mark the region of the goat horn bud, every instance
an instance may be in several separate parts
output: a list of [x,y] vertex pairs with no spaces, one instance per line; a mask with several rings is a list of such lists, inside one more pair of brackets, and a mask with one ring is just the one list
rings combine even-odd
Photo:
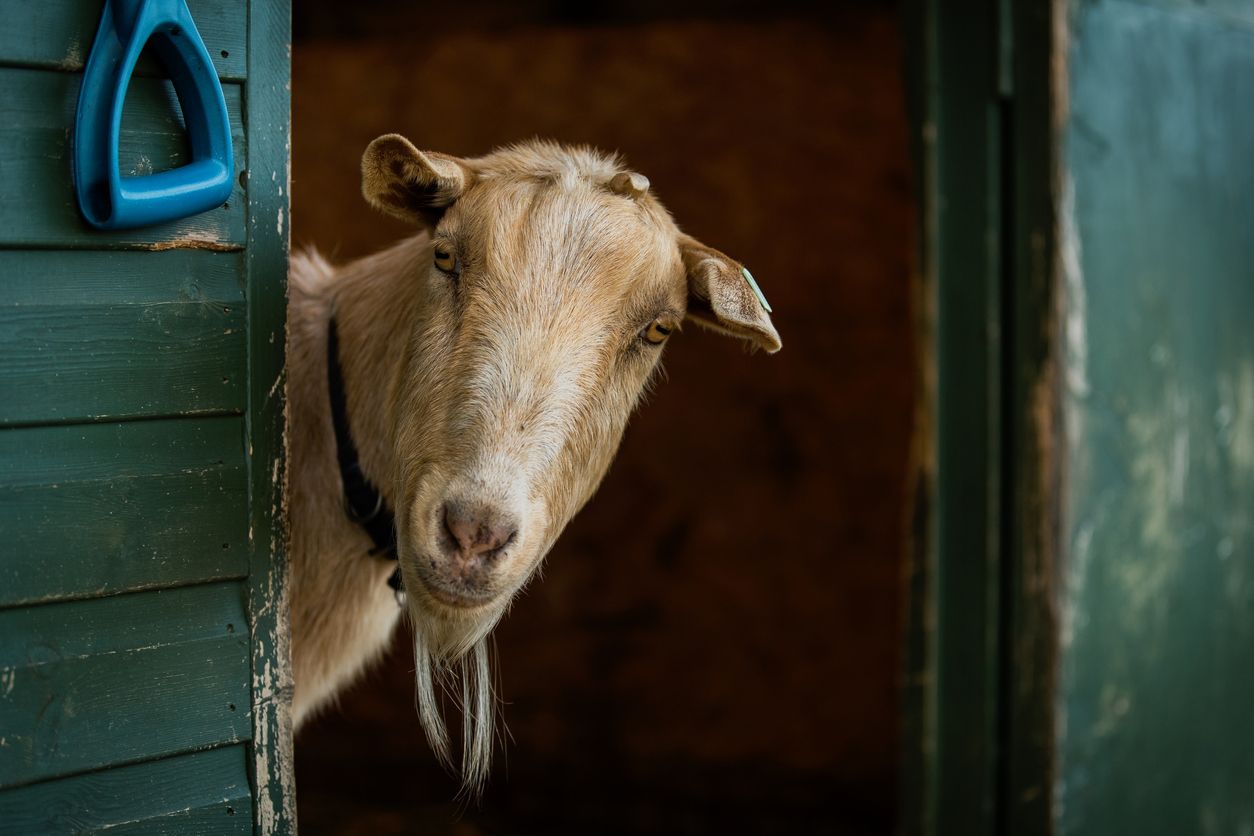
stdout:
[[613,177],[608,184],[609,189],[614,192],[637,200],[648,191],[651,182],[644,175],[634,172],[621,172]]

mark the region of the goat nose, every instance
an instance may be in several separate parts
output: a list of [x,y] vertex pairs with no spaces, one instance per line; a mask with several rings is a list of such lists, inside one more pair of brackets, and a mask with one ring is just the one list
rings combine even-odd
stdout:
[[491,556],[511,541],[517,532],[517,526],[509,515],[485,508],[472,509],[459,502],[449,502],[444,505],[444,526],[455,550],[467,559],[479,556]]

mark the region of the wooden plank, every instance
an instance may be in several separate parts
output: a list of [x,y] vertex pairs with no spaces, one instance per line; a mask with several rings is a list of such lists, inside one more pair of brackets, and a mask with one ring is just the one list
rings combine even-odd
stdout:
[[1070,192],[1060,203],[1067,271],[1062,395],[1068,420],[1061,544],[1063,555],[1059,684],[1052,707],[1059,718],[1053,833],[1075,836],[1116,833],[1241,833],[1254,831],[1254,666],[1254,370],[1254,166],[1254,14],[1234,18],[1235,4],[1110,2],[1075,5],[1068,16],[1068,117],[1063,148]]
[[0,431],[0,461],[5,461],[5,471],[0,474],[0,487],[30,487],[124,477],[143,477],[183,472],[197,472],[231,460],[238,462],[242,454],[243,424],[237,417],[135,422],[30,428]]
[[1057,392],[1059,265],[1056,257],[1057,113],[1064,100],[1058,87],[1063,67],[1055,15],[1067,14],[1063,3],[1004,3],[1013,35],[1013,106],[1009,108],[1007,129],[1014,143],[1006,160],[1009,276],[1002,325],[1008,358],[1006,370],[1005,492],[1002,521],[1006,564],[1002,709],[1001,832],[1024,836],[1053,836],[1049,817],[1054,798],[1055,719],[1050,698],[1055,692],[1058,651],[1056,597],[1058,493],[1061,434]]
[[248,543],[247,474],[244,458],[242,421],[236,418],[215,418],[0,430],[0,459],[6,466],[0,477],[0,526],[6,533],[6,547],[0,550],[0,606],[85,596],[247,575]]
[[218,584],[0,611],[0,724],[5,740],[0,759],[0,787],[24,784],[121,763],[143,760],[252,737],[248,682],[249,656],[242,585],[233,582]]
[[241,793],[239,797],[232,799],[220,799],[198,807],[119,825],[112,825],[96,830],[76,832],[81,833],[97,833],[103,836],[217,836],[231,834],[238,836],[252,832],[247,816],[251,815],[252,801],[250,796]]
[[[1,0],[0,9],[5,24],[0,30],[0,65],[32,66],[71,72],[82,72],[97,31],[104,0]],[[237,0],[188,0],[188,7],[220,78],[225,81],[243,81],[246,73],[246,20],[239,12]],[[164,75],[157,62],[143,57],[135,72],[141,75]]]
[[[72,74],[0,66],[0,146],[5,152],[4,164],[0,166],[0,247],[118,248],[123,247],[154,249],[189,247],[220,250],[241,248],[244,240],[245,197],[239,177],[225,206],[182,220],[136,230],[96,231],[81,220],[72,186],[70,149],[80,77]],[[125,104],[119,160],[123,175],[143,174],[175,167],[187,161],[187,148],[177,99],[170,84],[159,79],[133,79]],[[237,84],[223,85],[231,124],[237,172],[246,170],[247,152],[242,120],[242,90]]]
[[967,5],[962,14],[952,14],[940,0],[912,0],[907,11],[913,41],[907,54],[914,63],[913,115],[919,127],[914,150],[920,181],[919,339],[922,346],[911,529],[902,808],[902,832],[916,836],[954,833],[987,836],[998,832],[997,795],[999,789],[1002,584],[1003,378],[1007,361],[999,325],[1005,283],[1002,158],[1010,143],[1004,122],[1004,80],[997,62],[1003,26],[998,0]]
[[68,602],[0,611],[0,668],[5,670],[81,658],[114,654],[138,648],[148,649],[229,636],[244,636],[247,623],[240,584],[225,582],[115,596],[99,600]]
[[256,747],[251,767],[256,790],[254,832],[260,835],[296,833],[292,730],[289,713],[293,686],[289,648],[288,562],[286,558],[284,421],[285,341],[289,228],[291,3],[287,0],[249,2],[249,79],[247,87],[249,144],[256,151],[249,172],[249,212],[247,286],[249,309],[249,411],[251,541],[249,603],[252,622],[252,685],[255,739],[265,743]]
[[134,835],[143,834],[243,834],[251,831],[252,805],[246,766],[246,746],[236,745],[129,766],[122,767],[0,792],[0,829],[15,834],[101,833]]
[[198,413],[242,412],[244,403],[245,313],[238,275],[243,263],[238,255],[186,250],[151,253],[84,251],[0,251],[0,372],[11,394],[0,403],[0,425],[11,424]]
[[936,183],[939,158],[936,131],[939,45],[938,10],[933,0],[905,0],[901,13],[907,110],[916,199],[916,268],[911,277],[915,311],[915,347],[917,364],[914,430],[910,446],[907,487],[908,517],[904,586],[903,639],[899,708],[898,831],[902,836],[930,836],[935,832],[936,788],[939,775],[936,747],[937,644],[935,624],[938,542],[936,450],[938,439],[936,416],[939,400],[936,379],[938,361],[936,304],[938,240]]

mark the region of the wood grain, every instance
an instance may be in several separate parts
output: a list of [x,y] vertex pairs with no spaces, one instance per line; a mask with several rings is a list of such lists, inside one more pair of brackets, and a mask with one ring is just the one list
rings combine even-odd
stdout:
[[247,490],[242,421],[236,417],[18,429],[0,432],[0,459],[7,466],[0,480],[0,525],[7,533],[6,548],[0,550],[0,606],[244,576],[247,572]]
[[238,274],[242,262],[238,255],[179,250],[160,253],[108,252],[0,251],[0,359],[0,371],[11,395],[0,403],[0,425],[242,411],[244,406],[245,312]]
[[246,746],[236,745],[39,784],[28,787],[0,792],[0,819],[7,833],[52,833],[167,834],[243,834],[251,832],[252,809],[246,763]]
[[249,171],[249,220],[247,260],[248,332],[248,403],[250,466],[250,521],[249,606],[252,617],[252,670],[254,738],[266,744],[255,748],[252,767],[256,790],[254,827],[257,834],[285,834],[297,831],[292,732],[289,711],[293,685],[289,654],[288,562],[286,558],[285,489],[285,343],[290,214],[290,178],[291,4],[284,2],[251,2],[249,10],[249,78],[247,86],[249,144],[254,153]]
[[1160,4],[1116,1],[1075,6],[1068,17],[1067,118],[1060,151],[1069,189],[1057,208],[1062,219],[1057,258],[1065,265],[1061,360],[1055,395],[1067,420],[1061,458],[1058,593],[1050,602],[1062,614],[1051,640],[1058,649],[1056,684],[1036,676],[1024,688],[1059,719],[1049,742],[1055,794],[1043,832],[1080,836],[1120,833],[1238,833],[1254,831],[1254,711],[1254,362],[1254,165],[1254,7],[1248,3]]
[[24,784],[62,775],[250,738],[251,734],[248,676],[248,639],[241,587],[236,582],[0,611],[0,710],[0,729],[4,729],[5,744],[0,762],[0,787]]
[[[104,0],[41,0],[37,2],[7,1],[0,4],[6,24],[0,30],[0,65],[30,66],[73,72],[83,71],[97,32]],[[241,81],[247,76],[245,19],[239,12],[237,0],[188,0],[188,8],[221,81]],[[164,75],[158,63],[144,55],[136,68],[136,75]]]
[[[244,192],[238,180],[225,206],[185,219],[136,230],[96,231],[80,219],[72,184],[70,150],[80,82],[79,75],[0,66],[0,146],[6,153],[0,176],[0,247],[116,248],[121,247],[155,248],[177,246],[222,249],[240,249],[244,240]],[[172,168],[187,162],[188,154],[177,99],[169,82],[148,78],[133,79],[125,102],[118,161],[123,176],[139,175]],[[243,128],[241,87],[235,83],[224,87],[237,172],[247,169],[247,151]]]

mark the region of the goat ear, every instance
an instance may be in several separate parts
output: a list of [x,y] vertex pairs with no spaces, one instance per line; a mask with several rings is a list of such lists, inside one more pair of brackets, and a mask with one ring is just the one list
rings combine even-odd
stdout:
[[400,218],[433,227],[448,207],[463,193],[470,183],[473,173],[464,161],[448,155],[420,151],[404,137],[398,134],[389,134],[378,137],[370,143],[362,157],[362,192],[367,201],[380,210]]
[[687,276],[689,299],[687,316],[701,326],[749,341],[771,354],[782,348],[782,342],[771,321],[766,303],[742,266],[724,254],[702,244],[689,236],[680,234],[678,244]]

